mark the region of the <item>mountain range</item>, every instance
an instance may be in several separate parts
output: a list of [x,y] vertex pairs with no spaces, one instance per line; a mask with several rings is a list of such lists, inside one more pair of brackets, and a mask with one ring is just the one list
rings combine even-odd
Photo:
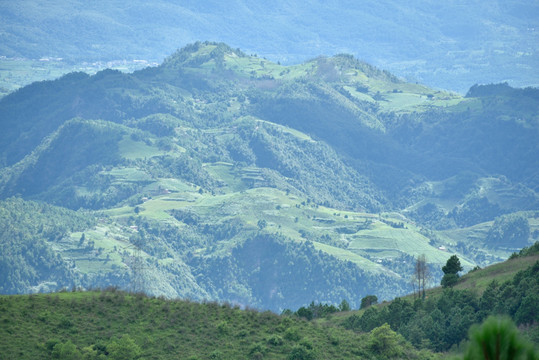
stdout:
[[167,57],[161,65],[129,73],[106,69],[94,75],[73,72],[58,79],[33,83],[0,99],[0,176],[1,218],[0,287],[1,293],[20,293],[56,290],[61,288],[114,286],[170,297],[219,300],[277,311],[302,306],[314,300],[335,303],[345,299],[354,307],[368,293],[387,299],[409,292],[415,257],[426,254],[433,285],[440,281],[442,266],[453,253],[458,255],[466,269],[499,261],[539,238],[539,117],[539,89],[513,88],[504,83],[472,86],[465,96],[410,83],[346,54],[316,58],[297,65],[281,65],[220,43],[195,42]]
[[320,54],[332,55],[347,53],[412,81],[464,93],[475,83],[497,83],[506,81],[518,87],[539,85],[538,68],[539,5],[533,1],[453,1],[441,4],[426,0],[400,1],[390,0],[346,1],[282,1],[266,2],[237,0],[224,3],[213,0],[203,2],[160,0],[150,3],[142,0],[101,2],[24,0],[13,3],[5,2],[0,6],[0,55],[10,58],[49,59],[60,58],[73,63],[100,61],[140,59],[159,62],[178,48],[201,39],[225,42],[250,54],[256,53],[273,61],[289,65],[303,62]]

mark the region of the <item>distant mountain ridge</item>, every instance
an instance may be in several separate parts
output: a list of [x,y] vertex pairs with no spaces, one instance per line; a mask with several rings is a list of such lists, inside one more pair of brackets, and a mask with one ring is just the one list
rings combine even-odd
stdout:
[[342,0],[330,3],[321,1],[301,2],[279,1],[270,3],[239,0],[225,4],[217,1],[175,3],[169,0],[161,0],[150,3],[139,0],[130,2],[129,6],[118,2],[92,4],[82,1],[64,1],[23,0],[15,4],[5,3],[0,10],[0,56],[37,58],[62,58],[77,62],[98,60],[143,59],[160,62],[177,48],[200,39],[222,41],[243,49],[251,54],[255,53],[286,64],[298,63],[321,54],[331,55],[346,52],[404,77],[441,88],[464,92],[475,83],[509,82],[514,86],[537,86],[538,48],[537,3],[526,1],[464,2],[460,1],[438,4],[425,0],[410,1],[405,4],[393,0],[352,2]]
[[[92,76],[77,72],[53,81],[35,83],[0,99],[0,186],[1,208],[7,214],[4,221],[6,254],[15,254],[22,259],[17,266],[8,255],[1,259],[6,268],[0,286],[10,293],[57,289],[64,286],[137,287],[152,294],[232,301],[270,309],[297,308],[312,300],[338,303],[344,298],[354,305],[369,292],[388,299],[407,292],[414,258],[426,253],[436,283],[442,266],[451,254],[458,254],[466,268],[501,260],[539,235],[538,148],[537,98],[535,89],[513,89],[506,85],[475,86],[466,97],[406,82],[348,55],[319,57],[299,65],[285,66],[246,54],[223,43],[196,42],[170,56],[162,65],[127,74],[107,69]],[[27,213],[29,208],[51,216],[53,223]],[[82,213],[92,221],[65,224]],[[39,276],[26,276],[42,268],[49,269]],[[25,222],[37,224],[29,229]]]

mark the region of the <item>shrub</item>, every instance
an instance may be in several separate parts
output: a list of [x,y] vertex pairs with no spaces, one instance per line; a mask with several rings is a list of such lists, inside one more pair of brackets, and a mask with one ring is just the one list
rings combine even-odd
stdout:
[[258,354],[262,354],[266,352],[268,350],[261,344],[256,344],[252,346],[249,352],[250,355]]
[[376,295],[367,295],[361,299],[361,302],[360,309],[364,309],[372,305],[374,305],[378,303],[378,299]]
[[111,359],[118,360],[130,360],[135,359],[142,353],[140,348],[129,335],[125,334],[118,340],[114,341],[107,345],[107,350]]
[[213,360],[217,360],[224,359],[224,356],[221,351],[217,350],[215,350],[210,354],[209,358]]
[[399,339],[400,335],[393,331],[387,323],[372,330],[370,334],[369,341],[369,348],[375,353],[379,355],[383,358],[396,358],[401,354],[402,350],[399,344]]
[[225,335],[229,333],[229,327],[227,322],[223,320],[224,321],[219,322],[216,327],[220,335]]
[[313,351],[308,349],[303,346],[299,345],[296,345],[292,350],[288,357],[288,360],[311,360],[316,359],[316,357]]
[[289,328],[285,331],[284,338],[290,341],[299,341],[301,337],[299,334],[298,329],[294,327],[290,327],[292,328]]
[[282,345],[284,341],[282,337],[278,335],[272,335],[268,340],[269,345],[278,346]]
[[531,359],[529,360],[537,359],[539,355],[534,351],[533,346],[526,342],[520,335],[514,324],[510,319],[490,316],[480,327],[476,326],[471,328],[469,333],[470,341],[468,348],[464,356],[464,360],[487,359]]
[[65,343],[59,343],[54,346],[52,353],[52,359],[71,360],[78,360],[82,357],[80,353],[76,347],[70,340]]

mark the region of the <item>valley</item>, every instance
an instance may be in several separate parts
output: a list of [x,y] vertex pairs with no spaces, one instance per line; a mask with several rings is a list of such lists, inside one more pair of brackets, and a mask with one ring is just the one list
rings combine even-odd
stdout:
[[408,83],[348,55],[319,57],[299,65],[283,66],[233,49],[222,43],[200,42],[184,47],[161,64],[128,74],[108,69],[93,75],[72,73],[53,81],[37,82],[0,99],[0,117],[5,130],[0,136],[1,151],[0,192],[4,216],[4,264],[13,264],[12,256],[21,260],[1,276],[3,293],[23,293],[75,287],[91,288],[113,286],[174,298],[226,301],[276,311],[303,306],[313,300],[338,303],[345,298],[355,308],[363,296],[373,293],[387,300],[410,292],[415,257],[425,254],[432,275],[429,287],[439,284],[442,266],[453,253],[459,256],[466,271],[502,260],[535,241],[539,232],[537,181],[537,89],[514,89],[504,84],[475,87],[465,96]]

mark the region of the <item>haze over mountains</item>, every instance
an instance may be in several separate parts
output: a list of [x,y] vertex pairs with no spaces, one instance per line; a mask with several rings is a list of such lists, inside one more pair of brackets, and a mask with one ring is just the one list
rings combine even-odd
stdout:
[[58,57],[75,62],[142,59],[160,62],[175,50],[189,43],[201,40],[222,41],[249,54],[256,53],[275,62],[296,64],[317,56],[348,53],[399,76],[435,87],[464,93],[475,83],[495,83],[507,81],[512,86],[537,86],[539,82],[537,45],[539,41],[539,5],[534,1],[452,1],[442,3],[428,0],[400,1],[385,0],[351,1],[278,1],[268,2],[246,1],[183,1],[179,4],[171,0],[145,1],[141,0],[100,2],[23,0],[3,3],[0,9],[0,56],[29,58]]
[[414,257],[426,254],[436,284],[440,279],[440,268],[451,254],[459,254],[466,269],[504,259],[514,250],[531,244],[539,233],[538,208],[538,90],[514,89],[506,85],[474,86],[465,97],[406,82],[348,55],[321,57],[298,65],[284,66],[244,53],[223,43],[194,43],[168,57],[162,65],[128,74],[107,69],[92,76],[77,72],[53,81],[32,84],[0,99],[1,149],[0,194],[2,198],[2,293],[48,291],[67,286],[102,287],[110,285],[174,297],[224,300],[270,309],[297,308],[313,300],[337,303],[346,298],[354,307],[368,293],[387,299],[409,291]]
[[0,3],[0,358],[117,359],[238,359],[411,359],[476,358],[490,340],[493,350],[508,349],[529,359],[538,359],[539,329],[539,112],[538,3],[533,1],[360,1],[170,1],[106,1],[26,0]]

